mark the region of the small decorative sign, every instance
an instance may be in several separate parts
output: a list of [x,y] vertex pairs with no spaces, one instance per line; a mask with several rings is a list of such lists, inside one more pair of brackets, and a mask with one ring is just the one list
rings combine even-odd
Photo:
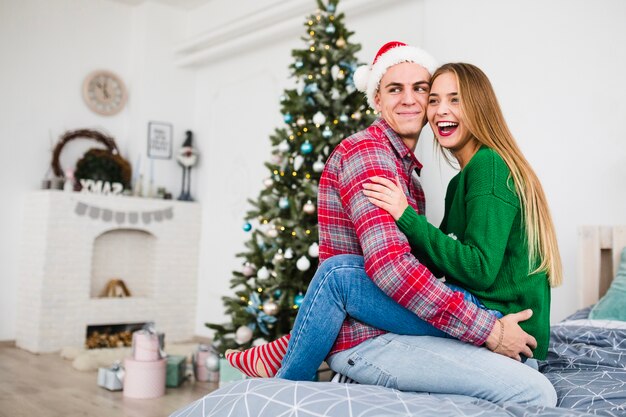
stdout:
[[149,122],[148,129],[148,145],[147,154],[149,158],[164,159],[170,159],[172,155],[172,144],[173,128],[171,124],[158,122]]
[[80,179],[81,188],[81,192],[108,195],[120,195],[124,189],[122,184],[117,182],[111,183],[107,181],[103,181],[99,180],[97,181],[90,179]]

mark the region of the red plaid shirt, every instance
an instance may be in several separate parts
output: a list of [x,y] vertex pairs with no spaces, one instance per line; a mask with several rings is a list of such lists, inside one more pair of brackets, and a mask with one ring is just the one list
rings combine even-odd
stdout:
[[[358,254],[364,256],[366,272],[385,293],[397,302],[431,324],[458,339],[478,345],[483,344],[495,325],[495,317],[470,302],[465,302],[462,294],[449,289],[435,278],[411,253],[411,249],[405,236],[399,231],[392,216],[370,203],[363,193],[362,184],[373,176],[384,177],[395,182],[395,176],[399,177],[410,205],[419,213],[425,210],[425,197],[417,176],[422,166],[400,138],[383,119],[379,119],[369,127],[343,140],[330,155],[319,183],[318,214],[320,245],[320,263],[334,255],[343,254]],[[343,325],[330,354],[348,349],[385,332],[348,317]]]

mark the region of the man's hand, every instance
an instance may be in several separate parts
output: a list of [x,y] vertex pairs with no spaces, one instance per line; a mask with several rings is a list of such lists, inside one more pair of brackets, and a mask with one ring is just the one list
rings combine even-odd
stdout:
[[[533,355],[531,349],[537,348],[537,343],[535,338],[522,330],[518,323],[529,319],[532,315],[532,310],[528,309],[517,313],[507,315],[501,318],[499,323],[495,325],[485,344],[488,349],[508,357],[521,361],[521,353],[530,359]],[[502,330],[504,332],[501,336]]]

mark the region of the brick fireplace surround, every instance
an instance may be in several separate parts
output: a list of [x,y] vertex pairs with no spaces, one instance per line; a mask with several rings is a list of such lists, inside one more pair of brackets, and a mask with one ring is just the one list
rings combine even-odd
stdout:
[[[47,190],[29,193],[25,198],[23,235],[20,247],[18,301],[16,332],[16,345],[34,353],[55,351],[67,346],[84,346],[87,326],[129,323],[154,322],[158,330],[165,333],[166,342],[189,340],[194,335],[197,288],[197,266],[198,262],[201,214],[200,206],[196,203],[117,196],[108,196]],[[129,288],[132,297],[120,298],[99,298],[100,294],[108,279],[121,278]]]

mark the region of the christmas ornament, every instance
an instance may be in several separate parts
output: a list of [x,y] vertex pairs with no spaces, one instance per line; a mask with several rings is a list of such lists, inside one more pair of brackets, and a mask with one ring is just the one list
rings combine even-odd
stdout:
[[339,118],[339,120],[343,123],[349,122],[348,121],[349,119],[347,115],[346,114],[342,114]]
[[282,294],[282,291],[279,289],[278,289],[274,291],[274,296],[275,298],[279,298]]
[[274,181],[270,178],[266,178],[263,182],[263,183],[266,188],[270,188],[274,183]]
[[319,256],[319,246],[317,242],[315,242],[309,247],[308,252],[309,256],[316,258]]
[[301,145],[300,149],[301,153],[306,155],[307,154],[311,153],[313,150],[313,145],[307,140]]
[[330,13],[334,13],[336,9],[336,7],[334,3],[329,3],[326,9]]
[[297,125],[300,126],[304,126],[306,124],[306,120],[302,117],[299,117],[296,122]]
[[329,24],[325,29],[325,31],[327,34],[331,34],[335,33],[336,28],[335,27],[333,24]]
[[304,65],[305,64],[301,61],[296,61],[294,64],[295,68],[298,69],[302,68]]
[[287,97],[283,94],[284,95],[280,95],[279,99],[281,102],[285,101]]
[[346,42],[344,38],[342,37],[341,37],[337,39],[336,44],[337,47],[342,48],[346,45]]
[[250,263],[246,263],[243,268],[242,273],[245,277],[249,277],[253,275],[255,271],[255,269]]
[[284,253],[284,258],[287,259],[292,259],[293,257],[293,250],[291,248],[287,248]]
[[247,326],[240,326],[237,330],[235,336],[235,341],[239,344],[241,345],[249,342],[252,338],[253,332],[251,328]]
[[279,201],[278,205],[280,209],[285,209],[289,208],[290,204],[289,203],[289,199],[286,197],[281,197]]
[[297,155],[294,159],[293,163],[293,167],[295,171],[298,171],[302,165],[304,161],[304,157],[300,156],[302,155]]
[[331,68],[331,75],[335,80],[338,79],[338,76],[340,72],[340,70],[339,66],[335,65],[334,64]]
[[262,338],[258,338],[253,341],[252,346],[254,346],[254,347],[263,345],[269,343],[266,339]]
[[[245,311],[255,318],[255,322],[250,323],[248,326],[252,332],[255,330],[257,325],[259,326],[259,330],[263,333],[267,335],[269,334],[268,328],[272,328],[274,323],[276,322],[277,318],[266,314],[264,311],[262,311],[261,301],[257,293],[254,292],[250,294],[250,301],[248,305],[245,309]],[[252,335],[250,337],[245,343],[250,340]]]
[[356,120],[360,120],[362,116],[360,112],[358,111],[356,112],[351,116]]
[[326,118],[323,113],[322,114],[319,110],[313,117],[312,119],[314,124],[319,125],[325,124]]
[[244,223],[243,227],[242,227],[245,232],[249,232],[252,228],[252,226],[249,222],[245,222],[247,223]]
[[294,297],[294,306],[295,304],[298,308],[299,307],[302,305],[304,299],[304,295],[301,293],[300,293]]
[[276,264],[281,262],[284,258],[284,256],[281,249],[279,249],[275,254],[273,258],[273,263]]
[[303,211],[308,214],[312,214],[315,212],[316,208],[314,204],[313,204],[311,200],[308,200],[303,207]]
[[272,227],[268,229],[266,233],[268,237],[272,238],[276,238],[278,236],[278,232],[276,228],[274,227]]
[[268,269],[264,266],[257,271],[257,278],[261,280],[263,280],[268,279],[270,275]]
[[332,132],[327,125],[324,130],[322,132],[322,136],[326,139],[328,139],[332,137]]
[[297,269],[301,271],[305,271],[309,269],[311,265],[309,259],[305,256],[300,257],[296,263],[296,265]]
[[[289,143],[285,140],[286,141],[283,141],[278,145],[278,149],[279,151],[284,153],[289,151],[290,149]],[[282,158],[281,159],[282,161]]]
[[312,84],[307,84],[304,88],[304,92],[310,94],[314,93],[318,91],[318,87],[317,83],[310,83]]
[[312,167],[314,172],[319,173],[323,171],[325,165],[322,161],[318,159],[313,165]]
[[321,57],[323,58],[320,58],[319,62],[321,65],[325,65],[327,64],[327,60],[326,57]]
[[339,91],[336,89],[334,87],[331,91],[331,98],[334,100],[336,100],[340,99],[341,95]]
[[208,370],[212,372],[216,372],[219,371],[219,366],[220,360],[219,355],[215,352],[207,357],[206,362],[205,360],[205,365]]
[[268,315],[273,316],[274,316],[278,313],[279,309],[278,303],[277,305],[272,298],[263,304],[263,312]]
[[289,113],[288,113],[284,115],[283,118],[285,122],[286,123],[288,124],[292,122],[293,120],[293,116]]

